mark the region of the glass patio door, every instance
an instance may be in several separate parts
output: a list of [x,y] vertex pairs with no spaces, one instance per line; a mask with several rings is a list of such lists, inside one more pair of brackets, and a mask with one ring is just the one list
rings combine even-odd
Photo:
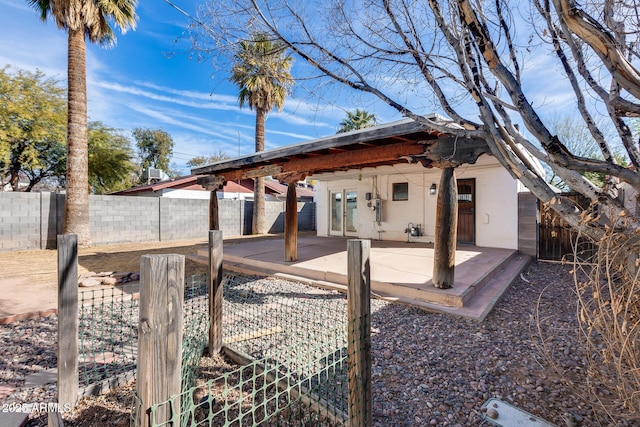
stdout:
[[344,234],[347,236],[357,236],[357,191],[345,191],[345,230]]
[[357,235],[357,191],[347,190],[345,191],[335,191],[331,192],[330,209],[330,235],[343,236],[353,236]]
[[343,235],[343,202],[342,204],[343,196],[342,191],[337,192],[331,192],[330,211],[330,235]]

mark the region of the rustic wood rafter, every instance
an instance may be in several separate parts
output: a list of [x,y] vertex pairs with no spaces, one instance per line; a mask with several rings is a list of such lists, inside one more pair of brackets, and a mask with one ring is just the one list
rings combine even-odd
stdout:
[[325,171],[336,170],[341,168],[373,166],[394,161],[407,156],[422,154],[425,150],[422,144],[415,142],[405,142],[403,143],[379,146],[356,150],[336,152],[311,158],[282,159],[276,163],[270,165],[251,168],[220,172],[219,174],[229,181],[260,176],[279,176],[303,172],[310,174],[319,171]]

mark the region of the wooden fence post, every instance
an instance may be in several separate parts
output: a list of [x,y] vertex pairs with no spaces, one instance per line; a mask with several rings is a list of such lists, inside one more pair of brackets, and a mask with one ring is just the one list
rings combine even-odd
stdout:
[[371,325],[370,308],[370,262],[369,257],[371,244],[369,240],[348,240],[348,287],[347,300],[348,322],[348,401],[349,427],[370,427],[372,423],[372,392],[371,369],[371,344],[370,329]]
[[209,273],[208,277],[209,285],[209,309],[210,323],[208,353],[211,356],[220,352],[222,347],[222,338],[223,334],[222,325],[223,287],[222,279],[223,277],[223,270],[222,266],[223,258],[223,240],[222,231],[218,230],[209,230]]
[[58,358],[57,362],[58,392],[58,403],[63,404],[70,404],[75,406],[78,396],[78,384],[79,380],[78,369],[78,333],[79,329],[78,306],[78,240],[76,234],[57,235],[58,275]]
[[[151,426],[150,408],[154,404],[160,403],[181,392],[182,342],[183,330],[184,279],[184,263],[186,258],[182,255],[172,254],[168,255],[145,255],[141,257],[139,328],[136,387],[141,406],[138,411],[137,425],[143,427]],[[172,407],[165,405],[155,412],[154,423],[159,424],[172,422],[172,425],[179,425],[179,416],[180,402],[178,396]]]

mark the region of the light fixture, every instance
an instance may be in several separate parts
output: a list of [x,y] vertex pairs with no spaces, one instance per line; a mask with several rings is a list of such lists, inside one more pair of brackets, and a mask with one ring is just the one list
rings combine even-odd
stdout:
[[435,183],[432,183],[432,184],[429,189],[431,195],[435,195],[437,191],[437,188]]

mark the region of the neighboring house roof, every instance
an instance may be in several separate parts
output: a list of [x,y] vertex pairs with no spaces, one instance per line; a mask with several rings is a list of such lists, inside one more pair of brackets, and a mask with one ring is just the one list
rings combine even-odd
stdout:
[[[178,190],[205,191],[203,187],[196,182],[198,176],[192,175],[170,179],[150,184],[133,187],[128,189],[112,193],[114,195],[133,195],[137,193],[154,192],[166,189]],[[223,192],[242,193],[252,193],[253,191],[233,181],[229,181],[224,187]]]
[[[277,181],[273,180],[265,180],[265,187],[275,193],[279,195],[286,196],[288,186]],[[296,187],[296,192],[297,198],[313,198],[314,193],[312,189],[300,187]]]
[[[155,192],[166,189],[181,190],[206,191],[201,185],[196,182],[198,176],[194,175],[190,175],[173,179],[135,187],[113,193],[113,195],[133,195],[139,193]],[[222,192],[235,193],[253,193],[253,180],[249,179],[245,179],[238,182],[234,181],[228,181],[224,186]],[[265,186],[269,193],[279,196],[286,196],[287,186],[276,181],[265,180]],[[296,187],[297,198],[313,198],[313,190],[308,188]]]

